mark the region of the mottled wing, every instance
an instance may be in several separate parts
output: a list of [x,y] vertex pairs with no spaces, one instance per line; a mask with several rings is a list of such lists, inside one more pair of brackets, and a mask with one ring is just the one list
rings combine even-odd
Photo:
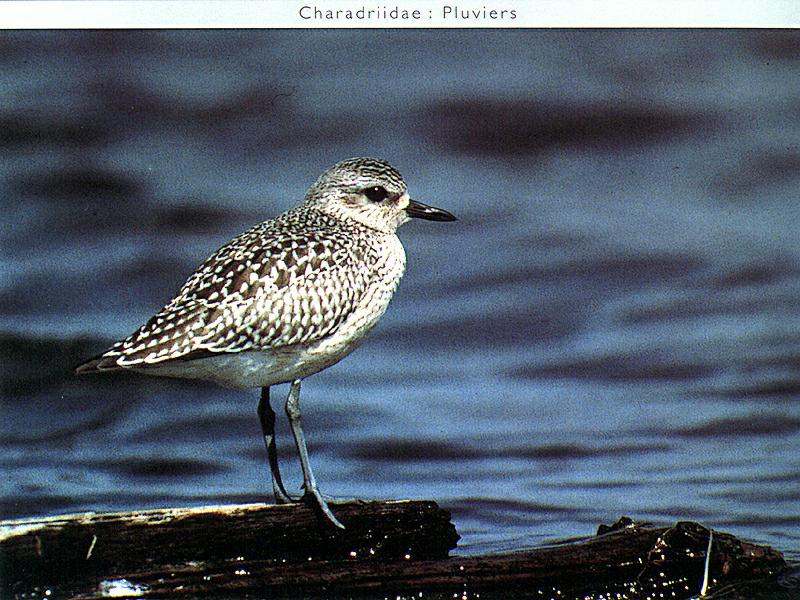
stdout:
[[331,334],[351,313],[367,290],[370,273],[362,268],[365,260],[370,260],[373,250],[357,241],[362,237],[341,228],[332,233],[328,222],[299,230],[295,221],[285,215],[283,219],[263,223],[237,237],[210,257],[186,283],[174,299],[135,333],[116,344],[105,353],[79,368],[79,372],[152,365],[171,359],[190,358],[212,353],[275,349],[284,346],[307,343]]

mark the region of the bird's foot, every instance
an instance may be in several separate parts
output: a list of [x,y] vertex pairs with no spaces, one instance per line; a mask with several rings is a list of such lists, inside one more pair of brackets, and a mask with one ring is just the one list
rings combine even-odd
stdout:
[[325,500],[317,488],[312,488],[306,490],[301,500],[307,505],[321,512],[329,522],[339,529],[345,529],[344,525],[334,516]]
[[276,503],[281,505],[286,504],[293,504],[302,502],[302,497],[289,495],[283,487],[277,485],[273,485],[273,491]]

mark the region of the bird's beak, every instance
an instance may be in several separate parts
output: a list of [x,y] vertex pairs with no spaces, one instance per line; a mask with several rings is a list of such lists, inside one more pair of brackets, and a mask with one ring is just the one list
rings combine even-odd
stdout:
[[434,221],[453,221],[457,220],[456,217],[447,211],[420,203],[409,199],[409,203],[405,210],[408,216],[411,217]]

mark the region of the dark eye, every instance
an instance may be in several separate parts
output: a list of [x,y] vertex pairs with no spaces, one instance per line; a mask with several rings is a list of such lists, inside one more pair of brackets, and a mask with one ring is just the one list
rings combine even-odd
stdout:
[[388,193],[386,189],[380,186],[375,186],[363,190],[364,195],[372,202],[379,202],[383,200],[388,197]]

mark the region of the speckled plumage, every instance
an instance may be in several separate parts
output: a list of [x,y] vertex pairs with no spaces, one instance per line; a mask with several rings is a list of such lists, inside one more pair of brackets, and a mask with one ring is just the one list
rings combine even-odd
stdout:
[[[407,200],[406,187],[399,173],[385,162],[368,159],[353,159],[338,164],[321,176],[300,206],[251,228],[218,250],[190,277],[172,301],[134,333],[82,367],[80,372],[126,368],[152,374],[212,380],[227,386],[250,387],[270,385],[305,377],[335,363],[355,348],[383,314],[405,270],[405,253],[394,229],[407,218],[400,205]],[[360,190],[378,184],[392,193],[397,204],[387,209],[367,202],[347,202],[348,196],[336,192]]]
[[126,369],[156,375],[208,380],[231,387],[262,387],[258,410],[276,498],[279,502],[293,502],[281,480],[274,434],[274,415],[268,397],[272,384],[292,382],[285,406],[302,465],[305,495],[335,527],[343,527],[330,510],[319,491],[312,473],[300,420],[299,397],[301,380],[339,361],[359,345],[385,311],[405,269],[405,253],[395,230],[411,217],[443,221],[455,220],[451,213],[411,201],[401,175],[385,161],[357,157],[337,164],[324,172],[308,192],[302,204],[243,233],[214,253],[188,280],[169,304],[131,335],[76,369],[79,374]]

